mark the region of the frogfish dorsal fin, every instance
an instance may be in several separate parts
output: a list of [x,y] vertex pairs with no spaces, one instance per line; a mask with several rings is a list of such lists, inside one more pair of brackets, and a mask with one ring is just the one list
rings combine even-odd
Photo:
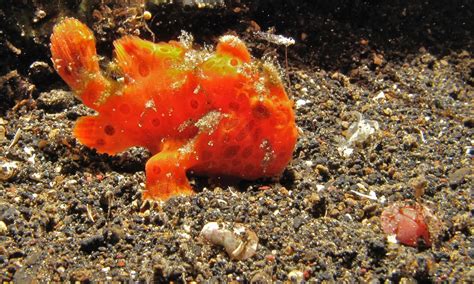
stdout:
[[142,77],[147,77],[152,72],[156,72],[161,70],[170,68],[171,64],[178,62],[183,57],[185,50],[183,47],[175,44],[165,43],[153,43],[134,36],[126,36],[122,38],[114,41],[115,55],[117,63],[126,76],[135,79]]
[[216,48],[217,53],[223,54],[227,54],[233,57],[239,58],[243,62],[250,62],[251,57],[249,52],[244,42],[235,36],[229,35],[225,35],[220,38],[218,44]]

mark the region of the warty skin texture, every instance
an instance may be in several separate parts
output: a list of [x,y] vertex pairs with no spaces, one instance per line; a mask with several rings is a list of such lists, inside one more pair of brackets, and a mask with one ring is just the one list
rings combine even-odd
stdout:
[[292,101],[288,97],[275,67],[269,63],[252,59],[246,45],[236,36],[222,36],[214,52],[193,49],[180,42],[154,43],[130,35],[114,41],[115,53],[114,63],[119,68],[114,80],[100,69],[93,32],[76,19],[66,18],[55,26],[51,39],[52,60],[58,73],[85,105],[97,111],[98,115],[78,118],[73,134],[81,143],[102,153],[113,155],[133,146],[140,146],[149,149],[153,155],[146,164],[146,187],[142,198],[150,200],[166,200],[172,196],[193,194],[185,172],[191,171],[199,175],[214,176],[232,176],[249,180],[280,175],[291,160],[297,137]]

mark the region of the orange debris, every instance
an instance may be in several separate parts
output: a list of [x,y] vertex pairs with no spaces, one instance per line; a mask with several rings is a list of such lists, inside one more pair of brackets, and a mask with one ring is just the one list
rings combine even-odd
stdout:
[[252,59],[244,43],[237,36],[222,36],[214,53],[190,49],[187,45],[176,42],[154,43],[131,36],[124,37],[114,42],[116,63],[122,72],[117,80],[108,77],[100,70],[92,31],[76,19],[67,18],[55,26],[51,41],[52,58],[56,71],[76,93],[85,105],[98,111],[98,115],[82,117],[76,123],[74,135],[80,142],[102,153],[115,154],[132,146],[141,146],[150,150],[154,155],[146,164],[147,181],[144,199],[165,200],[176,195],[184,195],[193,193],[185,173],[191,171],[197,174],[213,176],[234,176],[249,180],[280,175],[290,160],[295,146],[297,135],[292,101],[288,99],[278,73],[271,64]]

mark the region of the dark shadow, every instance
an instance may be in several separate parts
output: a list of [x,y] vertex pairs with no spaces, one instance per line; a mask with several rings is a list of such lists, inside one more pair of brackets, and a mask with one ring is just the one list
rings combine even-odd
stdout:
[[288,1],[282,0],[246,1],[251,3],[253,10],[252,15],[264,29],[271,26],[275,26],[278,33],[295,38],[298,43],[292,48],[298,57],[311,66],[318,66],[324,69],[336,69],[344,72],[350,68],[353,63],[353,54],[357,52],[361,45],[361,40],[367,40],[370,47],[392,59],[403,58],[410,54],[417,53],[421,46],[436,55],[443,55],[453,51],[467,50],[471,52],[473,41],[472,37],[474,9],[474,2],[469,0],[437,1],[425,1],[421,0],[411,1],[383,1],[369,0],[365,1],[343,0],[326,1],[321,0]]
[[[358,60],[374,51],[383,55],[387,60],[402,60],[424,48],[433,54],[439,56],[455,51],[467,50],[472,53],[472,37],[474,9],[474,1],[468,0],[437,1],[431,0],[394,1],[360,0],[301,0],[297,1],[279,0],[225,0],[225,7],[201,8],[194,6],[184,6],[180,3],[155,5],[148,1],[146,9],[151,12],[152,18],[146,24],[156,34],[156,40],[165,41],[176,38],[184,30],[193,34],[197,44],[213,44],[220,35],[230,32],[240,34],[254,46],[257,39],[251,36],[250,27],[254,29],[258,26],[264,31],[274,26],[276,33],[296,39],[296,44],[289,48],[290,65],[317,67],[328,70],[349,71],[358,64]],[[23,1],[5,0],[0,3],[0,77],[15,69],[20,76],[25,76],[42,91],[52,87],[60,81],[58,76],[53,73],[49,73],[37,80],[29,74],[31,64],[36,61],[43,61],[51,66],[49,48],[49,39],[54,23],[61,17],[68,15],[84,19],[89,27],[95,27],[94,13],[101,1],[90,1],[85,11],[78,0],[53,1],[39,0],[30,5]],[[115,37],[119,27],[112,25],[105,27],[109,33],[99,36],[98,45],[99,55],[112,56],[111,42]],[[141,36],[148,40],[152,35],[144,30]],[[14,105],[14,99],[3,99],[8,106]],[[45,12],[44,18],[38,19],[36,15],[40,11]],[[263,52],[255,47],[253,53],[257,56]],[[3,82],[0,88],[0,95],[5,87],[8,82]],[[284,48],[274,47],[283,56]]]

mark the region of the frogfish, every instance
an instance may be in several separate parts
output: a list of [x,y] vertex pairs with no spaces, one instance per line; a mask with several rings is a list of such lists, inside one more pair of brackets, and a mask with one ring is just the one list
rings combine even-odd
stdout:
[[297,138],[297,132],[292,100],[287,96],[277,68],[271,63],[253,59],[245,43],[236,36],[226,35],[220,37],[215,50],[195,49],[186,41],[175,41],[154,43],[134,36],[125,36],[113,42],[114,50],[113,68],[101,69],[93,32],[84,24],[73,18],[65,18],[54,27],[51,42],[52,61],[57,72],[75,93],[82,103],[95,111],[97,115],[79,117],[72,132],[79,142],[101,153],[113,155],[134,146],[145,147],[153,154],[146,164],[146,186],[141,197],[145,200],[164,201],[174,196],[192,194],[193,190],[186,173],[212,177],[235,177],[247,180],[279,176],[291,161]]

